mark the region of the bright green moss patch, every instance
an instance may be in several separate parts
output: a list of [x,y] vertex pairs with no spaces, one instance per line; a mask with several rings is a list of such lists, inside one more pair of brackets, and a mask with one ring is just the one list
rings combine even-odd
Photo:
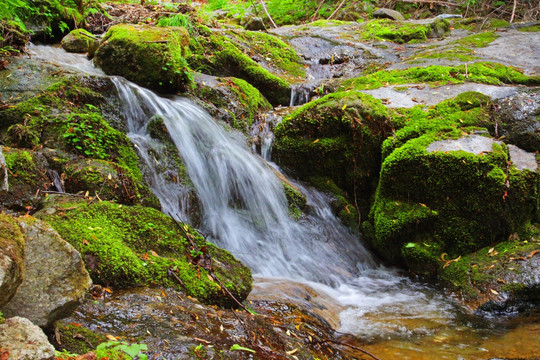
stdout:
[[439,48],[425,50],[418,53],[414,55],[406,60],[411,63],[416,60],[423,59],[440,59],[457,60],[465,62],[471,61],[480,58],[474,55],[476,53],[471,49],[464,46],[455,46],[450,48],[442,49],[437,49]]
[[59,349],[73,354],[85,354],[94,350],[100,343],[108,341],[107,340],[106,336],[94,332],[84,327],[71,324],[65,324],[60,322],[57,328],[60,342]]
[[477,33],[454,41],[451,43],[460,44],[464,46],[469,47],[479,48],[488,46],[492,42],[500,36],[491,31],[485,31],[487,32]]
[[[251,271],[226,252],[205,241],[197,232],[184,224],[185,235],[172,220],[157,210],[138,206],[129,207],[107,202],[88,204],[80,202],[59,206],[53,215],[41,215],[59,232],[62,237],[80,251],[84,259],[88,270],[94,282],[121,288],[137,286],[155,285],[178,288],[205,303],[234,306],[234,301],[222,292],[219,284],[211,279],[209,272],[197,263],[198,251],[206,251],[214,260],[214,271],[229,290],[241,301],[246,297],[251,289]],[[192,242],[197,244],[197,250],[192,247]],[[171,272],[176,275],[170,277]]]
[[533,25],[535,26],[532,26],[522,27],[517,30],[524,32],[539,32],[540,30],[540,25]]
[[300,57],[290,46],[280,39],[268,33],[251,31],[229,31],[228,33],[233,42],[240,44],[242,47],[246,47],[263,59],[268,62],[269,66],[279,71],[276,75],[284,77],[286,79],[290,79],[291,77],[304,79],[305,75],[305,68]]
[[245,111],[236,117],[237,122],[232,126],[234,127],[247,133],[247,132],[253,123],[255,115],[264,110],[269,110],[271,107],[270,103],[266,100],[258,90],[247,82],[241,79],[233,78],[226,83],[230,88],[232,92],[236,94],[236,98],[241,102]]
[[272,0],[267,2],[268,11],[278,25],[288,25],[297,24],[310,19],[314,16],[318,9],[317,15],[323,18],[328,18],[336,7],[336,5],[331,2],[326,2],[319,8],[320,3],[312,0],[302,0],[298,1],[290,0]]
[[307,205],[307,200],[305,195],[298,189],[292,185],[285,182],[282,182],[285,193],[289,206],[289,212],[291,216],[297,220],[301,217]]
[[418,24],[397,22],[387,19],[377,19],[364,23],[359,31],[360,38],[365,41],[390,41],[398,43],[406,43],[411,42],[426,41],[428,37],[435,31],[444,33],[449,30],[449,26],[447,22],[441,22],[437,21],[432,24]]
[[15,149],[11,149],[8,151],[4,151],[4,155],[9,173],[9,178],[10,182],[30,183],[36,180],[38,176],[37,173],[37,169],[34,158],[32,153],[27,151]]
[[109,75],[120,75],[142,86],[164,92],[173,92],[185,90],[191,83],[189,68],[185,59],[187,46],[189,42],[189,35],[184,27],[160,27],[138,26],[123,24],[114,26],[109,29],[95,55],[96,63]]
[[399,70],[383,70],[366,76],[348,80],[343,83],[338,90],[362,89],[373,89],[390,85],[414,83],[424,83],[434,86],[438,86],[448,84],[458,84],[466,82],[473,82],[497,85],[506,84],[518,84],[531,85],[540,84],[540,78],[537,76],[526,76],[522,72],[515,68],[499,64],[486,62],[480,62],[467,65],[449,66],[442,66],[434,65],[426,67],[415,67]]

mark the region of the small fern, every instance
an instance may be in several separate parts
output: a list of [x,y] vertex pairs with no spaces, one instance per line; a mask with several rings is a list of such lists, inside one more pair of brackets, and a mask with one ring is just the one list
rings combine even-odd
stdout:
[[176,15],[168,17],[164,17],[159,20],[157,24],[157,26],[164,27],[170,26],[183,27],[190,33],[192,33],[193,29],[193,24],[192,26],[191,22],[185,15],[181,14],[176,14]]

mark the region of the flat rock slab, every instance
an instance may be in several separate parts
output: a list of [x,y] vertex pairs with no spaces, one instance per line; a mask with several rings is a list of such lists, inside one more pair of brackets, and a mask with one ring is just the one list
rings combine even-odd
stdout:
[[53,346],[49,343],[47,338],[41,328],[35,325],[28,319],[20,317],[14,317],[6,320],[0,327],[0,359],[27,360],[52,360],[55,356],[55,351]]
[[394,108],[410,108],[419,104],[424,104],[429,106],[437,104],[444,100],[452,98],[464,92],[473,91],[479,92],[491,97],[493,99],[505,98],[516,93],[518,87],[505,86],[505,87],[490,85],[471,83],[456,85],[449,85],[432,88],[427,85],[407,85],[384,87],[376,89],[361,91],[365,93],[382,100],[387,107]]
[[[491,152],[493,144],[502,142],[492,139],[492,138],[479,135],[470,135],[468,136],[454,140],[442,140],[436,141],[429,145],[427,149],[428,152],[432,152],[441,151],[445,152],[450,151],[458,151],[462,150],[477,155],[484,153]],[[538,167],[535,154],[527,152],[513,145],[508,145],[511,160],[516,166],[520,170],[528,169],[534,171]]]

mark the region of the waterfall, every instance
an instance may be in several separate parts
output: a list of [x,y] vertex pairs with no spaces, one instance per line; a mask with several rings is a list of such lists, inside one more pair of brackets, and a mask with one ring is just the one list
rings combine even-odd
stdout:
[[[272,134],[267,126],[263,132],[268,140],[265,148],[261,146],[267,161],[250,150],[243,136],[233,131],[228,132],[203,110],[184,98],[164,98],[121,78],[113,77],[127,119],[128,135],[134,144],[144,165],[145,177],[151,189],[160,200],[163,212],[171,214],[179,220],[189,221],[190,209],[189,190],[170,180],[161,169],[157,156],[165,147],[147,134],[147,122],[155,115],[161,116],[184,162],[202,208],[202,222],[200,228],[208,234],[208,239],[231,252],[253,270],[254,274],[267,278],[295,280],[326,294],[345,309],[339,314],[341,325],[340,330],[369,338],[408,337],[431,333],[433,329],[454,325],[455,306],[452,302],[390,269],[377,265],[373,257],[362,245],[357,234],[350,231],[332,214],[327,196],[313,189],[294,183],[307,197],[309,212],[297,222],[290,216],[283,186],[269,160]],[[33,56],[94,75],[102,75],[83,56],[44,46],[32,46]],[[415,319],[415,326],[409,319]]]
[[[283,186],[272,168],[250,150],[246,143],[236,138],[233,133],[228,133],[205,112],[187,99],[182,98],[168,99],[160,97],[149,91],[119,78],[113,78],[125,110],[128,121],[128,135],[137,146],[142,158],[151,169],[153,164],[147,151],[153,141],[146,133],[146,123],[154,115],[161,116],[186,166],[190,179],[194,185],[203,210],[202,227],[218,245],[227,249],[249,266],[255,274],[268,277],[282,277],[313,281],[335,286],[359,271],[375,267],[375,261],[353,234],[333,216],[324,195],[305,189],[309,204],[313,211],[299,222],[291,218]],[[157,171],[151,171],[150,186],[162,202],[163,210],[172,214],[188,214],[188,209],[174,208],[174,204],[183,204],[177,200],[171,203],[170,199],[178,198],[178,186],[163,188]]]

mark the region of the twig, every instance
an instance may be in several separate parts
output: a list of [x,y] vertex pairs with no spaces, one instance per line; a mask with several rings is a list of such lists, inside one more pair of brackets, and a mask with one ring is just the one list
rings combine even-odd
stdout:
[[346,1],[347,0],[342,0],[342,1],[334,11],[327,19],[328,20],[330,20],[332,17],[336,15],[338,11],[339,11]]
[[517,5],[517,0],[514,0],[513,5],[512,13],[510,21],[510,23],[512,23],[514,19]]
[[365,350],[359,347],[345,343],[335,340],[328,339],[326,340],[320,341],[320,343],[329,342],[331,342],[339,345],[346,346],[359,351],[367,355],[376,360],[381,360],[381,359],[372,354]]
[[315,21],[315,17],[316,18],[318,13],[322,6],[325,2],[327,0],[322,0],[319,5],[314,14],[311,20],[312,22]]
[[261,6],[262,4],[263,9],[271,22],[275,29],[279,27],[277,26],[272,18],[269,13],[264,2],[264,0],[260,0]]
[[52,191],[40,190],[40,192],[47,194],[57,194],[70,196],[79,197],[85,197],[84,195],[69,193],[64,192]]
[[459,7],[460,5],[456,3],[444,1],[430,0],[401,0],[401,2],[412,3],[423,3],[434,4],[450,6]]

